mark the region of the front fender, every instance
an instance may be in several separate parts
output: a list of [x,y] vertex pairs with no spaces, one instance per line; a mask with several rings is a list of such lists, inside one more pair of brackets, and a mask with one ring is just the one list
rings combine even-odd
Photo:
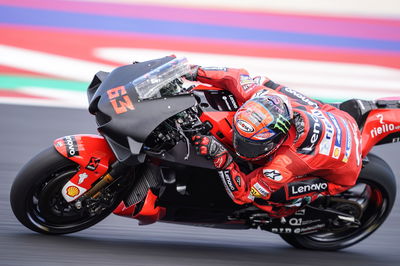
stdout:
[[93,183],[103,176],[108,170],[110,164],[116,160],[116,158],[106,141],[102,136],[96,135],[83,134],[79,135],[70,135],[54,140],[54,148],[62,155],[80,165],[79,170],[66,184],[63,188],[62,191],[63,196],[68,203],[78,198],[92,187]]

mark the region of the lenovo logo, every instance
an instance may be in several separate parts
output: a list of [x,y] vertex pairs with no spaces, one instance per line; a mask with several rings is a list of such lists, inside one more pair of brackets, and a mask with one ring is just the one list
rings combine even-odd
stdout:
[[288,186],[289,197],[294,197],[314,192],[319,192],[326,191],[329,185],[325,182],[319,182],[317,183],[313,183],[309,184],[305,183],[293,183]]
[[66,145],[67,156],[70,157],[78,156],[79,154],[78,148],[76,140],[73,136],[66,136],[64,139],[65,147]]

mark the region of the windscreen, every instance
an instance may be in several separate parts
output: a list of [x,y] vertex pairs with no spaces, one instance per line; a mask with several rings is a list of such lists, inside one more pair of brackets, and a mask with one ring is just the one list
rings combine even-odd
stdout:
[[129,87],[133,87],[139,95],[139,99],[145,99],[154,97],[158,96],[161,89],[167,85],[172,81],[188,73],[190,69],[188,62],[186,58],[176,58],[172,60],[137,78],[128,84]]

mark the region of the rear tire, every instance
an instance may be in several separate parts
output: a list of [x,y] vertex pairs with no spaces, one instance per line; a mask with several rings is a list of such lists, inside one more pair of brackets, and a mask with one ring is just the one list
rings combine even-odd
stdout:
[[361,226],[355,229],[353,228],[344,229],[339,232],[320,232],[308,235],[281,235],[282,239],[291,245],[297,248],[316,250],[321,250],[330,251],[342,249],[353,245],[365,239],[381,226],[389,214],[394,204],[396,195],[396,182],[394,174],[387,163],[376,155],[370,154],[368,157],[370,161],[362,170],[358,179],[357,184],[354,188],[361,187],[365,188],[365,193],[370,192],[370,198],[364,202],[363,212],[360,218]]
[[47,234],[64,234],[76,232],[87,228],[99,222],[109,215],[118,205],[121,201],[124,193],[117,193],[110,201],[106,208],[100,211],[97,215],[92,215],[82,209],[80,210],[74,208],[73,204],[66,202],[61,193],[61,189],[65,184],[79,169],[79,165],[64,157],[56,151],[54,147],[50,147],[37,155],[28,162],[19,172],[11,188],[10,199],[12,210],[17,219],[25,226],[30,229],[37,232]]

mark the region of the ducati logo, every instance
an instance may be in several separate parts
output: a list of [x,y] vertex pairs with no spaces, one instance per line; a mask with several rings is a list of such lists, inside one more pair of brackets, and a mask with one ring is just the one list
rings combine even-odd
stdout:
[[247,133],[255,132],[254,131],[254,129],[252,125],[251,125],[247,122],[243,120],[238,120],[237,123],[238,128],[243,131]]
[[85,173],[81,173],[83,174],[79,174],[79,179],[78,184],[80,184],[84,182],[84,180],[89,176]]

